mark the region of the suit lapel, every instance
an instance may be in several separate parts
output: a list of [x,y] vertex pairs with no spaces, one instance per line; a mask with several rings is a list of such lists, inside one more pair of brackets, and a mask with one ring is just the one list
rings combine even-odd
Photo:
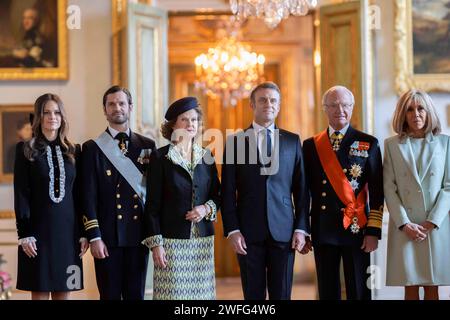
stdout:
[[419,185],[420,185],[420,179],[418,175],[417,169],[412,151],[411,145],[409,136],[408,138],[407,136],[404,141],[400,141],[398,144],[399,149],[402,156],[411,172]]
[[261,166],[259,155],[258,147],[255,132],[256,134],[255,130],[251,124],[245,131],[246,136],[245,137],[245,144],[246,142],[245,150],[246,154],[245,161],[246,163],[250,163],[250,160],[251,156],[249,155],[256,155],[257,162],[258,166]]
[[423,180],[426,175],[426,174],[429,169],[435,153],[435,140],[432,134],[433,133],[428,133],[425,138],[425,144],[423,148],[422,154],[419,161],[421,161],[421,172],[419,172],[420,180],[421,181]]
[[141,150],[140,146],[139,141],[135,133],[131,132],[130,133],[130,139],[128,147],[128,155],[127,155],[133,162],[136,166],[136,167],[140,168],[140,164],[137,161],[138,158],[140,154],[139,154]]

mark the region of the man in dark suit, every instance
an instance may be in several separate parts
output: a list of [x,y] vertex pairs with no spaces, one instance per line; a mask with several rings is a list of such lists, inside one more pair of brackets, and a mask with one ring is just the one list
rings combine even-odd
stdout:
[[[329,122],[329,127],[318,135],[304,141],[305,168],[312,201],[310,212],[311,220],[312,245],[314,249],[320,299],[341,299],[340,276],[340,262],[343,258],[346,293],[348,299],[371,300],[371,291],[367,282],[369,276],[370,252],[376,250],[381,236],[382,217],[384,197],[383,192],[381,149],[376,138],[352,128],[350,124],[354,103],[353,94],[346,87],[338,86],[331,88],[324,94],[322,103]],[[308,238],[304,253],[312,248]]]
[[305,236],[309,231],[309,223],[307,213],[308,199],[303,164],[303,157],[299,135],[275,127],[275,121],[280,109],[280,91],[277,85],[267,81],[257,86],[251,93],[250,103],[254,116],[253,124],[245,131],[237,134],[228,139],[224,154],[224,162],[222,168],[222,212],[224,231],[238,257],[244,295],[244,299],[265,299],[267,288],[270,300],[283,299],[290,299],[292,286],[293,266],[296,248],[300,252],[305,244]]
[[109,125],[107,129],[97,139],[88,141],[83,144],[82,159],[82,178],[84,199],[83,216],[84,227],[90,243],[91,252],[94,257],[97,283],[101,300],[120,299],[135,300],[144,298],[144,294],[148,257],[148,249],[140,243],[148,236],[147,226],[148,220],[144,215],[145,185],[143,173],[151,151],[156,150],[154,141],[131,131],[129,127],[129,117],[133,107],[131,95],[127,89],[117,86],[113,86],[104,93],[103,100],[103,110]]

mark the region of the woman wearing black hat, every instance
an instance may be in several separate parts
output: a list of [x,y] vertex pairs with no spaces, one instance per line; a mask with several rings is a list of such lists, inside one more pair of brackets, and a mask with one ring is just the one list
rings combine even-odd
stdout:
[[154,263],[154,300],[195,299],[201,300],[215,299],[214,246],[214,230],[213,225],[220,202],[220,184],[214,159],[211,152],[201,147],[197,142],[202,115],[196,98],[186,97],[174,102],[167,111],[165,117],[167,121],[161,125],[162,135],[171,143],[152,154],[147,181],[147,194],[146,211],[152,236],[142,242],[151,249]]

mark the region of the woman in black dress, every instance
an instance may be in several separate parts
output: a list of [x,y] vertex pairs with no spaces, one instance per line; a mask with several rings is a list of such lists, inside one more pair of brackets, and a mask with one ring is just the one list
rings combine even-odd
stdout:
[[70,291],[83,289],[81,257],[89,247],[87,240],[81,237],[81,224],[78,220],[78,209],[76,177],[80,147],[71,143],[67,137],[68,126],[66,116],[62,102],[58,96],[53,94],[44,94],[37,99],[34,106],[33,137],[30,141],[17,143],[14,173],[14,188],[16,220],[19,239],[17,289],[31,291],[33,300],[48,299],[59,300],[68,299]]

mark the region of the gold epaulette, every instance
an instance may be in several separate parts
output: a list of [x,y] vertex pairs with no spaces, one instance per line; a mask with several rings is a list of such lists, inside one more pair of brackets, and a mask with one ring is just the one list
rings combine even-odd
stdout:
[[382,228],[383,216],[383,206],[380,206],[379,210],[370,210],[368,220],[367,227],[373,227],[381,229]]
[[98,220],[96,219],[88,220],[88,218],[87,217],[83,215],[83,222],[85,231],[86,231],[93,228],[99,227]]

